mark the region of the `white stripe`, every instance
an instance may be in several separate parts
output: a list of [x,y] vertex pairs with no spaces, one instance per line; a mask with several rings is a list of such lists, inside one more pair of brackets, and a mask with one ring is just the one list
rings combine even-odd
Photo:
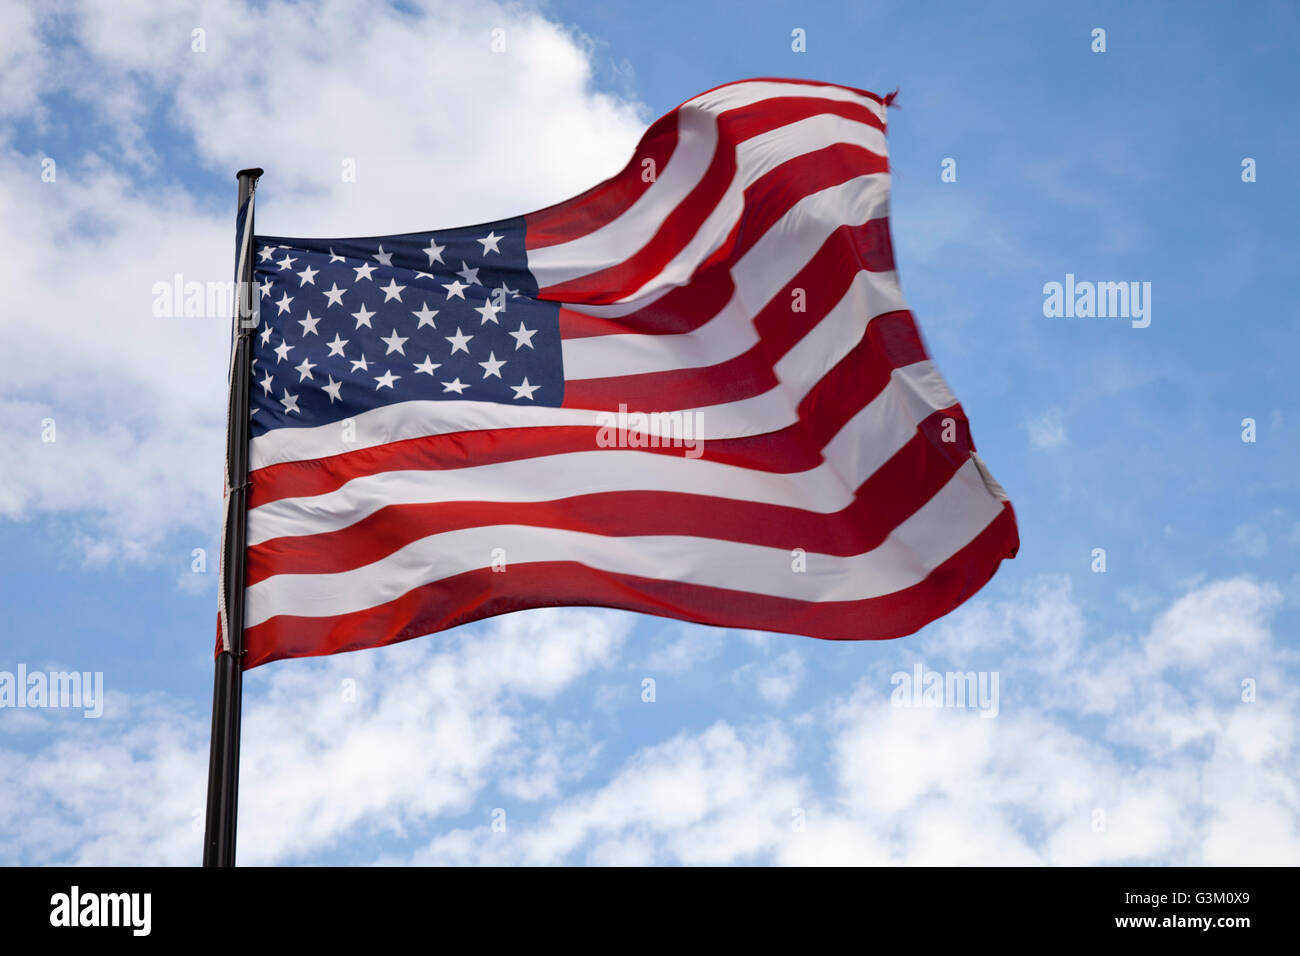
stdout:
[[859,411],[823,449],[825,459],[856,488],[890,459],[915,435],[917,425],[935,411],[954,405],[957,400],[932,362],[926,360],[893,371],[889,385]]
[[798,96],[857,103],[869,109],[883,122],[885,118],[885,108],[873,98],[862,95],[846,88],[835,86],[819,86],[778,81],[746,81],[729,84],[694,97],[683,105],[720,112],[752,104],[769,98]]
[[726,304],[714,317],[690,332],[659,335],[630,333],[605,335],[562,340],[564,376],[568,381],[668,371],[683,368],[700,368],[724,362],[746,351],[759,341],[758,336],[740,296],[735,292]]
[[[341,421],[308,428],[278,428],[251,439],[250,446],[250,467],[254,470],[282,462],[311,460],[415,438],[463,431],[544,426],[601,426],[600,410],[541,407],[518,407],[489,402],[461,401],[410,401],[368,410],[352,417],[355,441],[345,440]],[[705,440],[743,437],[778,430],[798,421],[788,395],[777,388],[737,402],[683,410],[683,415],[704,412]]]
[[528,266],[541,288],[553,286],[606,267],[611,263],[625,260],[641,248],[667,217],[699,183],[713,158],[717,140],[716,118],[711,112],[691,111],[678,115],[678,143],[667,164],[650,187],[626,210],[611,222],[574,240],[528,251]]
[[629,491],[648,491],[682,493],[793,507],[817,513],[834,513],[850,505],[854,494],[826,464],[801,473],[774,473],[710,461],[628,449],[607,449],[560,454],[458,469],[393,471],[358,477],[334,491],[320,495],[276,500],[248,512],[248,543],[253,546],[276,537],[308,535],[343,529],[386,506],[463,501],[486,502],[540,502],[593,494]]
[[884,134],[876,127],[836,114],[815,114],[769,130],[741,142],[736,146],[737,170],[733,183],[748,188],[769,172],[790,159],[839,144],[857,145],[881,157],[888,157],[888,147]]
[[[871,319],[879,315],[907,308],[893,272],[877,273],[862,271],[856,275],[848,290],[826,316],[797,342],[774,366],[776,376],[788,390],[801,397],[807,394],[826,373],[837,364],[858,345]],[[817,290],[808,290],[811,296]]]
[[[888,216],[889,175],[872,173],[803,197],[731,268],[736,287],[731,299],[717,315],[692,332],[666,335],[618,334],[563,340],[564,373],[567,380],[609,377],[719,364],[744,352],[759,340],[751,320],[802,270],[833,233],[843,225],[853,226]],[[865,318],[906,307],[894,272],[877,273],[863,288],[858,306]],[[817,289],[804,291],[815,298]],[[855,213],[846,218],[844,209]]]
[[793,507],[822,514],[838,512],[852,502],[855,491],[912,438],[917,425],[936,410],[957,402],[929,360],[893,372],[889,384],[826,445],[824,464],[801,473],[773,473],[710,461],[628,449],[575,452],[455,469],[380,472],[355,478],[333,491],[318,495],[279,499],[248,511],[248,543],[253,546],[278,537],[311,535],[343,529],[389,505],[462,501],[537,502],[598,493],[648,490],[711,496]]
[[[892,177],[887,173],[864,175],[802,197],[779,222],[779,228],[769,229],[747,254],[732,267],[731,271],[736,287],[757,302],[767,303],[804,267],[833,231],[843,225],[856,225],[889,216],[889,191]],[[787,260],[797,264],[793,269]]]
[[[521,427],[570,426],[600,427],[604,423],[598,410],[543,407],[520,407],[477,401],[412,401],[385,406],[357,414],[347,434],[339,421],[309,428],[278,428],[253,438],[250,444],[250,468],[254,470],[285,462],[317,459],[410,439],[464,431]],[[782,386],[740,401],[682,410],[682,416],[700,416],[705,441],[744,437],[777,431],[797,422],[797,406],[820,378],[818,371],[833,356],[847,354],[861,338],[862,329],[853,325],[865,312],[854,313],[859,295],[885,302],[884,295],[874,284],[888,282],[889,273],[860,273],[837,307],[802,340],[815,342],[804,349],[797,346],[777,364]],[[660,434],[660,428],[631,429],[649,434]],[[656,409],[630,409],[649,413]]]
[[527,526],[476,527],[424,537],[360,569],[328,574],[284,574],[263,580],[247,589],[249,628],[280,615],[331,617],[371,608],[394,599],[423,584],[490,565],[494,548],[506,547],[511,565],[570,560],[600,570],[815,602],[856,600],[882,596],[915,585],[983,530],[1001,512],[1001,503],[990,495],[972,459],[936,495],[870,552],[848,558],[808,552],[806,573],[791,573],[789,550],[688,536],[650,536],[618,537]]
[[[619,301],[628,302],[641,301],[666,286],[678,286],[688,282],[699,266],[721,246],[745,213],[747,206],[745,190],[768,172],[788,161],[838,143],[849,143],[861,146],[883,157],[886,153],[884,135],[876,128],[835,115],[821,115],[807,118],[766,132],[741,143],[737,149],[737,171],[726,191],[692,238],[661,271]],[[842,217],[845,206],[835,212]],[[654,233],[647,233],[645,239],[649,241]]]
[[[663,335],[620,334],[568,340],[563,343],[565,379],[578,380],[659,372],[716,365],[740,356],[760,341],[742,294],[738,290],[716,316],[692,332]],[[828,370],[856,345],[869,318],[907,308],[894,272],[874,273],[860,271],[839,303],[810,330],[777,365],[777,376],[786,381],[782,368],[805,364],[804,353],[831,344],[819,357],[827,357],[823,370]],[[804,290],[815,296],[818,290]]]
[[[625,261],[652,240],[667,219],[704,177],[718,147],[717,112],[683,108],[679,116],[679,143],[662,176],[616,219],[589,233],[567,242],[528,251],[528,265],[542,290]],[[655,288],[686,276],[722,242],[744,209],[743,190],[783,162],[837,143],[854,143],[882,156],[888,155],[884,134],[874,127],[841,116],[826,114],[804,118],[755,136],[736,145],[737,169],[725,193],[696,234],[664,271],[668,279],[656,282]],[[644,289],[624,298],[623,302],[640,301],[654,290]]]

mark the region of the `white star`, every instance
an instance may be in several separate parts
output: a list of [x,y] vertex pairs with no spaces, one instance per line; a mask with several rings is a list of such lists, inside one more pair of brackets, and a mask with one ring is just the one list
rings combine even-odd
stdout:
[[525,345],[531,349],[533,345],[531,340],[532,336],[536,334],[537,330],[527,330],[521,320],[519,330],[507,333],[516,339],[516,350]]
[[504,280],[498,288],[502,294],[502,297],[509,295],[513,297],[518,297],[518,291],[509,289]]
[[430,358],[427,354],[424,362],[414,365],[416,372],[428,374],[432,376],[435,370],[441,367],[439,363],[432,363]]
[[503,311],[505,307],[497,305],[490,300],[486,300],[484,305],[474,310],[480,313],[482,317],[481,324],[485,324],[489,321],[498,324],[496,316],[498,312]]
[[353,373],[358,370],[364,371],[368,371],[368,363],[363,355],[360,359],[351,361]]
[[448,290],[446,294],[448,300],[453,297],[458,297],[464,301],[463,289],[468,287],[456,279],[451,284],[444,284],[444,288]]
[[262,345],[268,345],[273,331],[272,327],[268,324],[263,330],[261,334]]
[[298,273],[300,280],[300,287],[306,284],[310,284],[314,285],[314,277],[320,270],[315,270],[308,266],[302,271]]
[[402,376],[394,376],[390,370],[384,373],[382,376],[376,377],[377,384],[376,391],[382,387],[388,387],[392,389],[394,381]]
[[337,332],[332,342],[326,343],[329,349],[329,355],[334,355],[343,356],[343,347],[347,344],[349,340],[342,340]]
[[498,243],[505,237],[497,236],[493,230],[486,237],[476,240],[483,245],[483,254],[485,255],[490,251],[499,253]]
[[268,371],[265,378],[260,383],[264,390],[264,395],[268,395],[271,394],[272,388],[272,382],[273,380],[270,372]]
[[289,310],[292,299],[287,293],[283,294],[281,301],[275,303],[279,311],[277,314],[283,314]]
[[432,327],[436,327],[433,318],[438,314],[438,310],[431,310],[426,303],[420,311],[412,313],[420,319],[416,329],[423,328],[426,324]]
[[537,390],[541,386],[530,385],[526,376],[520,385],[516,386],[508,386],[516,392],[514,398],[517,400],[521,398],[533,399],[532,393]]
[[501,378],[500,369],[506,362],[503,360],[495,360],[494,352],[490,352],[489,361],[477,363],[485,369],[483,378],[494,377]]
[[307,379],[312,379],[311,369],[317,366],[309,361],[309,357],[306,357],[301,364],[294,368],[300,372],[300,382]]
[[450,392],[455,391],[458,395],[462,394],[465,389],[470,386],[466,383],[461,383],[458,377],[454,380],[449,382],[442,383],[445,392]]
[[332,288],[324,293],[329,300],[329,305],[342,305],[341,300],[345,290],[338,289],[337,283],[333,283]]
[[298,323],[303,326],[303,334],[304,338],[308,334],[318,334],[316,327],[321,318],[313,318],[309,309],[304,320],[298,320]]
[[435,239],[431,238],[429,247],[422,250],[428,255],[430,267],[436,262],[443,263],[442,254],[446,247],[438,245]]
[[288,353],[294,348],[288,345],[283,339],[279,346],[273,350],[277,355],[277,364],[288,357]]
[[284,407],[286,413],[291,412],[297,412],[301,414],[300,410],[297,405],[298,395],[290,395],[284,388],[284,397],[279,401]]
[[262,262],[270,261],[274,253],[274,248],[270,246],[264,246],[259,251],[259,255]]
[[260,291],[262,297],[269,297],[273,286],[273,280],[268,279],[264,282],[259,284]]
[[385,355],[390,354],[394,351],[404,355],[403,344],[409,339],[406,337],[399,337],[394,329],[390,337],[386,338],[381,338],[380,341],[384,342],[388,347]]
[[332,247],[329,250],[330,260],[329,260],[331,264],[335,262],[342,262],[346,261],[345,257],[338,255],[334,253]]
[[360,311],[351,314],[356,321],[356,328],[358,329],[363,325],[373,328],[370,324],[370,318],[376,313],[372,311],[368,311],[363,302]]
[[457,273],[468,284],[477,284],[481,285],[477,277],[479,269],[475,268],[471,269],[463,259],[462,262],[462,270]]
[[389,285],[381,288],[385,295],[385,302],[395,299],[400,302],[401,301],[400,294],[406,287],[397,285],[394,279],[390,279]]
[[363,279],[371,279],[370,273],[374,271],[376,267],[369,264],[365,264],[362,266],[353,268],[357,275],[356,281]]
[[373,258],[382,265],[387,267],[391,267],[392,253],[385,252],[382,245],[380,245],[377,254]]
[[278,263],[280,270],[285,270],[291,267],[291,266],[297,259],[292,258],[286,253],[284,259]]
[[467,344],[473,337],[472,335],[468,336],[463,334],[458,327],[456,336],[445,337],[452,345],[451,354],[455,354],[458,351],[465,351],[468,356]]
[[333,381],[332,376],[328,376],[329,380],[329,384],[323,387],[323,391],[329,395],[331,404],[336,400],[342,400],[339,391],[341,383]]

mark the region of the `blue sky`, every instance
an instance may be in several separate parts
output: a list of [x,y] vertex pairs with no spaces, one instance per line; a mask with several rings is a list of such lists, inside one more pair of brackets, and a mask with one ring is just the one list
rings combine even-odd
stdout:
[[[71,710],[0,711],[0,863],[198,861],[211,681],[227,323],[151,315],[153,282],[229,276],[235,169],[260,164],[259,232],[282,235],[399,233],[517,215],[572,194],[619,169],[646,124],[701,90],[747,76],[810,77],[900,95],[890,118],[893,235],[904,291],[939,365],[970,415],[975,442],[1016,507],[1023,546],[973,602],[913,636],[883,644],[843,644],[711,629],[599,610],[528,612],[382,650],[260,667],[246,681],[241,860],[266,863],[581,862],[1300,863],[1296,639],[1300,546],[1296,441],[1298,136],[1290,119],[1299,15],[1292,4],[999,4],[992,13],[957,4],[403,4],[388,9],[326,4],[37,6],[0,0],[11,35],[0,41],[0,109],[0,273],[13,291],[0,311],[7,380],[0,384],[0,668],[102,670],[109,697],[98,721]],[[891,707],[892,674],[924,668],[999,674],[1000,714]],[[1151,323],[1043,316],[1043,285],[1065,278],[1151,283]],[[357,158],[358,183],[339,182],[339,161]],[[191,572],[193,548],[206,549],[207,574]],[[506,52],[490,52],[492,29],[505,30]],[[1106,549],[1106,573],[1092,572],[1093,548]],[[944,159],[956,160],[956,182],[940,181]],[[1091,51],[1093,29],[1106,30],[1106,52]],[[806,30],[806,53],[790,49],[794,29]]]

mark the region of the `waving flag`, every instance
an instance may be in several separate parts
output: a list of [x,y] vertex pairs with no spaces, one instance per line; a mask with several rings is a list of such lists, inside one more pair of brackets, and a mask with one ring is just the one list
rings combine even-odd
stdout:
[[359,239],[255,238],[260,317],[253,355],[244,665],[388,644],[519,608],[598,604],[710,624],[839,639],[880,639],[911,633],[972,595],[1019,546],[1012,506],[974,451],[964,411],[929,358],[898,286],[888,228],[889,183],[883,99],[863,91],[809,81],[755,80],[725,85],[694,98],[651,126],[624,171],[570,201],[521,217],[468,228]]

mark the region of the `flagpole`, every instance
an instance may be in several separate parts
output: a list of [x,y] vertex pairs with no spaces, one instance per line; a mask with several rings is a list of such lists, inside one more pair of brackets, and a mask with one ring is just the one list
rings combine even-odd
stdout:
[[255,187],[264,170],[252,168],[238,172],[236,277],[229,386],[225,506],[219,582],[219,619],[223,646],[215,661],[213,704],[203,866],[234,866],[235,860],[242,684],[246,520],[252,335],[256,324],[257,298],[253,291],[253,239]]

